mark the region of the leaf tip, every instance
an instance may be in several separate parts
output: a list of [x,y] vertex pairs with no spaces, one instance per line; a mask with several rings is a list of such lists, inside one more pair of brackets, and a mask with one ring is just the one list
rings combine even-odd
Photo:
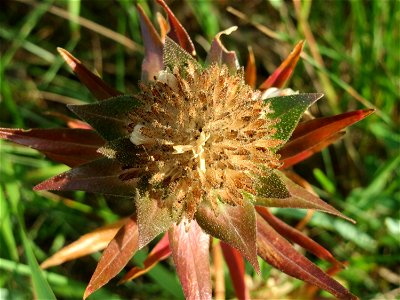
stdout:
[[89,285],[88,285],[85,291],[82,299],[85,300],[93,293],[93,290],[91,286]]
[[81,62],[70,53],[66,50],[60,47],[57,47],[57,50],[61,56],[71,69],[74,70],[76,69],[77,65],[81,63]]

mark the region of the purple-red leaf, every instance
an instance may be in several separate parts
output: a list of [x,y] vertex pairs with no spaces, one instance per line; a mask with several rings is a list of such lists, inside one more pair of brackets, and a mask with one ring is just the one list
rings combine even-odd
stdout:
[[139,249],[145,246],[151,241],[158,235],[166,231],[178,220],[180,216],[180,212],[173,213],[172,209],[161,200],[154,199],[149,197],[148,194],[142,195],[141,196],[137,190],[136,202],[135,200],[136,205],[138,222],[139,226]]
[[103,100],[108,98],[117,96],[123,94],[116,90],[103,81],[101,78],[90,71],[76,58],[66,50],[61,48],[56,48],[62,57],[66,62],[72,70],[78,77],[79,79],[89,90],[98,100]]
[[290,226],[282,221],[271,213],[270,213],[268,209],[264,207],[257,206],[256,210],[276,231],[284,237],[299,245],[305,249],[312,253],[318,257],[327,261],[335,265],[343,266],[341,265],[343,264],[336,260],[330,252],[300,231]]
[[329,292],[340,299],[356,299],[358,298],[349,292],[349,291],[336,281],[325,273],[305,257],[296,251],[290,243],[283,238],[260,216],[257,216],[257,234],[258,255],[270,264],[285,273],[306,282],[313,284]]
[[241,254],[236,249],[221,241],[220,243],[223,254],[224,257],[229,269],[229,275],[230,275],[235,292],[236,296],[239,300],[245,300],[250,299],[250,295],[247,287],[245,281],[245,267],[244,260]]
[[146,81],[153,80],[154,76],[156,76],[163,68],[163,44],[158,33],[144,12],[140,5],[137,5],[137,9],[139,13],[139,19],[141,27],[141,31],[143,39],[145,51],[145,55],[142,64],[142,73],[141,80]]
[[119,230],[129,219],[124,218],[112,224],[107,225],[99,228],[92,232],[86,234],[80,237],[79,239],[63,248],[58,251],[53,255],[47,259],[40,265],[43,269],[54,266],[59,265],[63,263],[101,250],[105,248],[114,237]]
[[233,31],[237,30],[237,26],[232,27],[227,29],[223,31],[218,33],[213,40],[209,51],[207,57],[207,63],[210,64],[216,63],[219,64],[224,64],[228,66],[228,68],[231,72],[235,72],[239,67],[239,65],[235,51],[228,51],[223,45],[220,40],[222,34],[230,35]]
[[101,157],[101,155],[95,151],[105,143],[105,142],[95,131],[82,129],[68,129],[64,128],[60,129],[31,129],[27,130],[19,129],[0,128],[0,138],[8,140],[40,151],[53,159],[71,166],[75,166],[95,159]]
[[290,77],[298,61],[303,47],[304,41],[299,41],[295,47],[289,55],[273,73],[260,85],[259,90],[265,90],[271,87],[275,87],[280,88],[285,85],[285,84]]
[[134,195],[136,185],[139,179],[137,178],[132,178],[131,173],[135,174],[134,169],[125,168],[115,160],[113,160],[106,158],[102,158],[74,168],[68,171],[53,177],[41,183],[34,187],[34,190],[58,190],[62,191],[81,190],[96,193],[101,193],[109,195],[130,196]]
[[256,201],[256,205],[271,207],[284,207],[293,208],[314,209],[318,210],[338,216],[351,222],[355,224],[355,221],[347,217],[331,206],[313,194],[309,192],[286,177],[286,176],[279,172],[276,172],[285,184],[288,191],[291,196],[287,198],[265,198],[257,197]]
[[181,282],[185,298],[189,300],[195,300],[200,299],[204,300],[212,298],[212,289],[210,273],[209,248],[210,236],[203,232],[202,230],[195,220],[192,220],[189,224],[187,220],[182,220],[179,224],[172,227],[169,232],[170,245],[178,276]]
[[119,284],[132,280],[146,273],[152,269],[157,263],[167,258],[171,255],[171,250],[169,244],[168,232],[166,233],[160,241],[156,245],[149,254],[143,264],[145,264],[143,268],[135,266],[125,274],[125,276],[120,280]]
[[113,240],[109,244],[105,250],[87,287],[84,294],[83,299],[85,299],[108,282],[120,272],[126,265],[138,249],[138,228],[136,218],[137,217],[131,216],[126,223],[118,232]]
[[[316,145],[326,141],[332,142],[336,140],[340,131],[349,126],[361,120],[371,114],[375,110],[371,109],[364,110],[359,110],[345,113],[329,117],[319,118],[304,122],[298,124],[297,128],[294,131],[289,142],[284,145],[279,151],[282,160],[288,159],[300,154],[305,152],[308,150],[313,148],[312,153],[316,153],[316,149],[321,150],[321,147],[316,147]],[[328,146],[329,144],[325,142],[321,145]],[[333,138],[334,134],[336,138]]]
[[338,132],[332,135],[324,140],[320,142],[315,144],[309,148],[303,150],[292,156],[287,156],[284,154],[280,159],[283,164],[280,168],[281,169],[285,169],[290,167],[298,163],[319,152],[333,143],[339,140],[345,134],[344,130],[343,132]]
[[196,53],[193,43],[190,38],[188,34],[184,28],[175,16],[166,3],[162,0],[157,0],[157,2],[161,5],[168,16],[168,20],[170,24],[170,31],[168,34],[169,37],[177,43],[185,50],[190,54],[195,57]]
[[200,226],[208,233],[213,236],[218,238],[241,252],[244,257],[251,263],[257,272],[259,272],[259,265],[257,260],[256,245],[256,235],[255,212],[253,204],[246,200],[245,199],[243,206],[238,205],[234,206],[218,202],[218,206],[214,208],[208,201],[204,201],[200,204],[196,213],[195,218]]

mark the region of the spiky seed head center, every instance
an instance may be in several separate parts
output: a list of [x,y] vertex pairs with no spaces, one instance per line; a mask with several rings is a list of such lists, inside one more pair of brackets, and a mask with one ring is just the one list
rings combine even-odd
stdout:
[[279,159],[273,150],[282,142],[274,137],[276,120],[268,119],[271,109],[262,102],[260,93],[251,89],[244,81],[242,71],[231,75],[226,66],[212,65],[204,69],[200,69],[189,62],[185,67],[161,71],[153,82],[141,85],[141,92],[137,97],[144,106],[130,115],[131,123],[130,140],[133,144],[144,148],[146,153],[143,157],[144,168],[148,173],[150,188],[156,199],[161,197],[164,203],[171,203],[174,209],[181,209],[189,219],[193,217],[198,204],[203,200],[210,201],[214,206],[219,200],[234,205],[243,205],[242,191],[255,194],[254,186],[258,177],[263,175],[268,170],[279,167]]

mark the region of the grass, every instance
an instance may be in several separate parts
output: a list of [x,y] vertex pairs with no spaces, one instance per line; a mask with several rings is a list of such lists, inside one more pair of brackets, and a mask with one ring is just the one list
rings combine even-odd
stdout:
[[[400,195],[399,182],[400,156],[399,109],[399,45],[400,1],[392,1],[302,1],[295,5],[288,1],[267,1],[257,0],[244,5],[234,1],[229,8],[225,2],[201,1],[170,1],[171,8],[188,30],[196,45],[199,55],[204,58],[205,48],[214,34],[233,25],[239,25],[239,30],[224,40],[228,48],[237,50],[241,63],[246,64],[249,44],[253,48],[257,63],[259,83],[277,66],[298,40],[306,38],[306,48],[290,84],[293,89],[309,92],[325,92],[326,98],[313,107],[313,114],[326,116],[351,110],[372,107],[377,113],[349,129],[344,140],[296,167],[296,171],[314,185],[320,195],[358,223],[353,225],[323,214],[315,214],[305,229],[308,234],[332,251],[338,259],[348,261],[348,268],[337,277],[362,299],[394,299],[399,296]],[[140,68],[143,51],[139,25],[133,1],[28,1],[4,1],[5,9],[0,12],[1,63],[0,67],[1,93],[0,127],[45,128],[62,126],[61,121],[45,112],[52,110],[66,111],[63,104],[73,102],[93,102],[93,98],[69,71],[56,52],[56,47],[64,47],[97,71],[107,82],[126,92],[134,92],[136,83],[140,78]],[[1,142],[0,229],[0,297],[8,299],[48,298],[53,292],[58,299],[79,299],[98,259],[98,254],[39,273],[36,260],[40,262],[66,244],[99,225],[116,219],[118,214],[116,203],[107,203],[103,198],[78,192],[62,195],[71,201],[53,195],[33,192],[32,187],[39,182],[62,171],[66,167],[50,162],[33,150]],[[93,295],[93,299],[126,298],[133,295],[140,300],[154,294],[162,298],[181,297],[176,275],[168,261],[159,265],[147,275],[123,286],[116,286],[113,282]],[[304,212],[279,209],[274,212],[290,223],[295,224],[304,217]],[[277,281],[281,279],[295,287],[299,287],[299,282],[280,277],[266,265],[262,271]],[[266,281],[252,275],[256,287],[253,295],[265,295]],[[141,1],[146,12],[155,20],[155,3]],[[146,250],[134,259],[137,264],[145,254]],[[228,287],[228,295],[232,295],[232,289]]]

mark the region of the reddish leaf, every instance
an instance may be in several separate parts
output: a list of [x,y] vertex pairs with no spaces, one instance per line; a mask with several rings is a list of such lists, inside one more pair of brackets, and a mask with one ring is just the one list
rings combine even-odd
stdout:
[[75,129],[68,129],[64,128],[60,129],[31,129],[27,130],[19,129],[0,128],[0,138],[1,138],[38,150],[56,160],[71,166],[75,166],[95,159],[101,156],[96,150],[103,145],[105,141],[93,130]]
[[138,249],[138,229],[136,217],[132,216],[127,221],[127,222],[118,232],[113,240],[109,244],[105,250],[87,287],[84,294],[83,299],[86,299],[87,297],[107,283],[121,271],[129,261]]
[[107,225],[99,228],[92,232],[86,234],[80,237],[79,239],[63,248],[58,251],[53,255],[47,259],[41,264],[41,268],[45,269],[46,268],[62,264],[63,263],[101,250],[105,248],[114,237],[119,230],[129,219],[124,218],[112,224]]
[[160,35],[161,41],[164,41],[167,34],[170,31],[170,27],[168,22],[161,13],[157,12],[156,15],[157,20],[160,30]]
[[262,217],[258,216],[257,219],[258,255],[271,265],[289,275],[317,286],[329,292],[340,299],[358,299],[335,280],[326,274],[309,260],[295,250],[292,245],[278,234]]
[[[326,139],[320,142],[315,144],[311,147],[304,150],[292,156],[290,156],[286,157],[286,154],[282,155],[280,159],[283,164],[280,168],[281,169],[285,169],[290,167],[298,163],[319,152],[340,139],[346,133],[344,132],[339,132],[332,135]],[[282,152],[277,152],[280,153]]]
[[56,48],[62,57],[66,62],[72,70],[78,77],[79,79],[90,91],[98,100],[101,100],[117,96],[123,94],[116,90],[103,81],[101,78],[90,71],[76,58],[66,50],[61,48]]
[[117,161],[105,158],[102,158],[74,168],[68,171],[53,177],[41,183],[34,187],[34,190],[58,190],[62,191],[81,190],[96,193],[102,193],[107,195],[134,196],[136,185],[139,179],[137,178],[131,178],[130,174],[136,169],[127,169],[117,162]]
[[247,287],[245,283],[245,267],[244,260],[242,256],[236,249],[221,241],[220,243],[221,247],[224,257],[229,269],[229,272],[235,292],[236,296],[239,300],[246,299],[250,299],[250,295]]
[[196,53],[193,43],[190,38],[188,34],[184,28],[175,16],[166,3],[162,0],[157,0],[157,1],[163,8],[167,14],[168,16],[168,20],[170,24],[171,31],[168,34],[169,37],[177,43],[185,50],[190,54],[195,57]]
[[223,34],[229,35],[239,27],[234,26],[218,33],[213,40],[209,51],[207,57],[207,63],[210,64],[216,63],[220,64],[224,64],[228,66],[228,68],[231,72],[235,72],[239,67],[239,65],[235,51],[228,51],[223,45],[220,40],[220,36]]
[[334,116],[315,119],[298,124],[289,142],[282,147],[279,152],[283,160],[287,158],[292,157],[315,146],[315,145],[332,137],[332,135],[338,133],[343,129],[359,121],[372,113],[375,110],[369,109],[363,110],[354,111]]
[[187,220],[179,222],[179,225],[174,225],[169,232],[169,236],[172,253],[178,276],[181,282],[184,293],[186,299],[192,300],[200,299],[204,300],[212,298],[212,289],[210,273],[209,250],[210,236],[203,232],[202,230],[195,220],[192,220],[189,224]]
[[234,206],[218,202],[218,206],[214,209],[208,201],[203,201],[199,206],[195,216],[198,223],[206,232],[213,236],[218,238],[241,252],[244,257],[251,263],[257,272],[259,272],[259,267],[257,259],[256,246],[256,235],[255,212],[253,204],[248,201],[244,201],[244,206]]
[[254,53],[251,47],[249,47],[249,55],[247,63],[245,70],[245,82],[249,85],[254,89],[256,85],[256,77],[257,79],[256,70],[256,65],[255,60]]
[[304,41],[299,41],[295,47],[289,55],[273,73],[260,85],[259,90],[265,90],[271,87],[275,87],[280,88],[285,84],[290,77],[297,63],[301,53],[303,47]]
[[[316,299],[316,296],[315,296],[319,290],[319,288],[314,285],[308,284],[308,283],[304,285],[305,294],[307,295],[308,299]],[[334,276],[337,273],[341,271],[342,269],[340,266],[334,265],[324,272],[330,276]],[[347,263],[345,263],[345,266],[347,266]]]
[[47,113],[47,115],[50,115],[56,117],[61,120],[65,122],[69,128],[80,129],[93,130],[93,128],[88,124],[78,119],[72,118],[62,113],[52,111]]
[[141,195],[137,191],[136,202],[135,200],[136,205],[138,222],[139,226],[139,249],[145,246],[158,235],[166,231],[171,227],[173,223],[177,222],[181,214],[182,213],[178,212],[174,214],[171,208],[160,200],[150,198],[147,194]]
[[285,184],[287,189],[292,197],[284,198],[265,198],[257,197],[256,201],[256,205],[271,207],[286,207],[293,208],[314,209],[318,210],[338,216],[351,222],[355,224],[355,221],[347,217],[331,206],[319,198],[300,186],[296,184],[280,172],[276,172]]
[[337,261],[330,252],[300,231],[290,226],[282,221],[271,213],[269,211],[267,208],[258,206],[256,210],[279,234],[304,248],[318,257],[327,261],[334,265],[338,265],[342,266],[341,262]]
[[169,245],[168,232],[163,237],[152,250],[144,262],[144,266],[143,268],[135,266],[120,280],[119,284],[132,280],[146,273],[152,269],[157,263],[165,259],[171,255],[171,250]]
[[156,30],[144,12],[140,5],[136,5],[139,13],[139,19],[141,27],[141,31],[143,39],[145,51],[145,55],[142,64],[142,74],[141,79],[144,81],[152,80],[163,68],[163,44]]
[[323,134],[328,136],[345,128],[359,121],[373,113],[375,109],[366,109],[364,110],[360,110],[348,112],[341,114],[322,118],[318,118],[303,122],[299,123],[291,136],[291,140],[294,140],[303,136],[306,136],[310,134],[318,136]]

